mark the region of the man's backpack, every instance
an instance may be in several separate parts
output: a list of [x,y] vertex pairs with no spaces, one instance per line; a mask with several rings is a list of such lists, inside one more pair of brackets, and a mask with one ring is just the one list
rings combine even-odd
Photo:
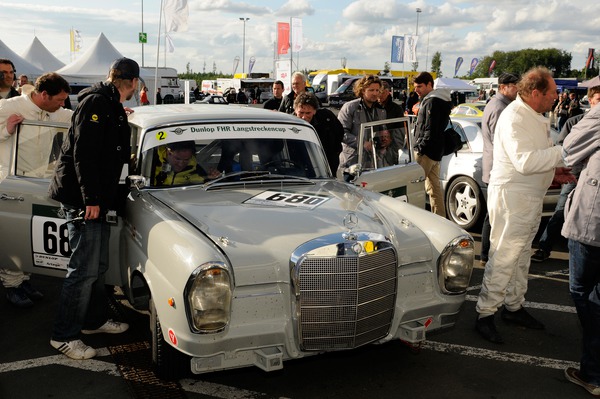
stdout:
[[448,125],[446,129],[443,134],[444,146],[443,156],[449,155],[453,153],[457,153],[463,147],[464,143],[461,136],[454,128],[452,121],[450,120]]

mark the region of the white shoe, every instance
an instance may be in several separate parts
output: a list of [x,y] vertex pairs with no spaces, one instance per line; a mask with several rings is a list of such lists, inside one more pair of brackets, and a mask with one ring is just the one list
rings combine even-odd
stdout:
[[77,360],[89,359],[97,355],[95,349],[85,344],[80,340],[75,340],[66,342],[62,342],[51,340],[50,345],[70,358]]
[[126,323],[117,322],[109,319],[106,323],[97,329],[93,330],[80,330],[84,334],[90,334],[103,333],[116,334],[124,332],[129,328],[129,325]]

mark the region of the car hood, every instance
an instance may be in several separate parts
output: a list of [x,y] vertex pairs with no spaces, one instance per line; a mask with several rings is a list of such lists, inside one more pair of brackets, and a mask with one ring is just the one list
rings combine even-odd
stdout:
[[[424,233],[408,221],[407,214],[418,209],[398,200],[396,209],[385,207],[377,201],[379,195],[336,181],[325,181],[314,185],[276,186],[267,187],[260,185],[204,191],[199,187],[155,191],[152,195],[194,225],[222,249],[234,267],[237,284],[264,282],[273,278],[289,280],[289,258],[296,248],[308,241],[331,234],[348,232],[349,228],[345,226],[345,219],[351,212],[358,217],[358,224],[352,231],[378,233],[392,240],[398,252],[400,264],[431,259],[431,247]],[[298,203],[306,198],[314,198],[318,205]],[[278,199],[285,198],[289,201],[267,201],[266,197]],[[272,273],[269,278],[263,273]]]

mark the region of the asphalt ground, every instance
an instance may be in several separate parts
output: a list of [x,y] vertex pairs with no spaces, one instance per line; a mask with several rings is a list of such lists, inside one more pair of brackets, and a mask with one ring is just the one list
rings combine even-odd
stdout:
[[[513,399],[518,398],[589,398],[589,393],[565,380],[563,373],[564,367],[577,366],[580,350],[580,328],[568,290],[568,256],[564,241],[547,262],[532,263],[526,306],[533,315],[547,325],[544,331],[527,330],[505,324],[498,319],[497,325],[506,342],[503,346],[492,344],[480,338],[474,330],[475,304],[484,269],[476,261],[468,296],[455,327],[427,335],[427,342],[420,348],[412,348],[399,341],[378,345],[370,345],[351,351],[331,353],[285,362],[283,370],[267,373],[254,367],[200,375],[189,375],[176,382],[162,381],[154,375],[150,363],[148,316],[128,308],[117,294],[113,317],[129,322],[131,329],[120,335],[97,334],[83,337],[85,342],[99,350],[99,355],[90,361],[72,361],[48,345],[62,280],[34,275],[31,282],[45,294],[45,298],[30,309],[16,309],[0,297],[0,399],[29,398],[198,398],[346,398],[475,398]],[[474,233],[477,254],[479,250],[479,235]]]

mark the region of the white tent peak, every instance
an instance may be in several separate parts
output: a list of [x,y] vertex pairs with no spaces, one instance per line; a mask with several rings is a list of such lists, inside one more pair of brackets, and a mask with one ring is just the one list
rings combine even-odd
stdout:
[[55,71],[66,65],[55,57],[42,43],[35,35],[33,41],[23,54],[22,57],[29,62],[43,71]]
[[15,67],[17,76],[24,74],[28,76],[29,80],[33,80],[42,74],[44,74],[42,70],[17,54],[13,51],[0,40],[0,58],[8,59],[14,63]]
[[110,43],[110,42],[102,32],[88,50],[78,59],[58,70],[57,72],[69,80],[69,77],[75,77],[82,82],[86,79],[93,79],[92,82],[95,82],[99,76],[107,76],[113,61],[124,56]]
[[434,81],[434,89],[442,89],[462,91],[477,91],[476,87],[469,84],[462,80],[453,78],[436,78]]

